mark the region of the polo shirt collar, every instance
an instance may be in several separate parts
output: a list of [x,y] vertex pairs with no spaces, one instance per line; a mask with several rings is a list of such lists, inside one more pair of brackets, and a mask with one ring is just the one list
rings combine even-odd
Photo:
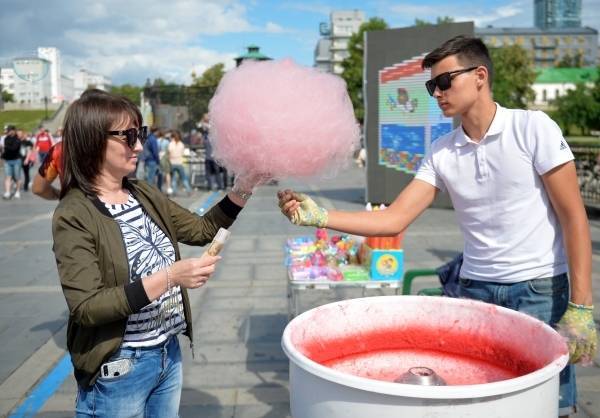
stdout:
[[[487,138],[489,136],[497,135],[503,132],[505,126],[507,115],[507,109],[503,107],[496,103],[497,109],[491,124],[483,139]],[[467,145],[469,143],[469,139],[466,135],[463,129],[461,124],[457,130],[455,137],[455,146],[460,147]]]

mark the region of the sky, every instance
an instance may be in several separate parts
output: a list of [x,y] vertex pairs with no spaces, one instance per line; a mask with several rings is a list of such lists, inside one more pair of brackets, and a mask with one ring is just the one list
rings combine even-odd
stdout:
[[[60,48],[64,75],[68,76],[81,68],[111,77],[114,86],[126,83],[143,85],[147,79],[161,78],[167,81],[189,84],[192,72],[200,74],[212,65],[222,62],[229,68],[234,67],[234,58],[245,52],[247,45],[255,44],[261,47],[261,52],[275,59],[290,57],[300,64],[312,66],[314,50],[319,37],[319,22],[329,22],[329,13],[334,10],[363,10],[368,18],[381,16],[391,28],[411,26],[417,18],[434,22],[438,16],[451,16],[456,21],[474,21],[477,26],[514,27],[533,27],[533,0],[498,0],[479,2],[471,0],[422,0],[418,1],[358,0],[309,0],[303,1],[247,0],[0,0],[0,8],[3,18],[0,27],[0,64],[4,65],[15,57],[35,54],[38,46]],[[600,30],[600,0],[582,0],[582,24]]]

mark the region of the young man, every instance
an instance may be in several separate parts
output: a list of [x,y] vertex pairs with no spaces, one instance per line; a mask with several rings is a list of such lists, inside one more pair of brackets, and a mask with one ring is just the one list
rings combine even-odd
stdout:
[[[287,190],[279,193],[281,211],[295,224],[319,226],[361,235],[393,235],[403,230],[431,204],[439,190],[448,190],[465,240],[464,259],[460,276],[460,296],[483,300],[530,314],[552,325],[557,325],[569,340],[571,363],[593,360],[596,348],[596,332],[593,317],[591,282],[591,243],[587,218],[579,191],[573,156],[557,125],[542,112],[505,109],[492,100],[493,67],[486,47],[480,39],[460,36],[448,41],[425,57],[422,67],[431,68],[432,78],[426,84],[427,90],[437,101],[445,116],[461,116],[461,126],[435,141],[413,180],[385,211],[347,213],[320,208],[309,197]],[[561,374],[559,414],[565,416],[574,411],[576,400],[574,366],[568,365]]]
[[[7,126],[7,134],[4,138],[3,149],[1,157],[4,161],[4,170],[5,174],[3,199],[7,200],[12,198],[19,199],[20,197],[21,173],[21,156],[20,151],[21,145],[21,141],[16,132],[16,128],[13,126]],[[13,182],[15,185],[14,194],[12,191]]]

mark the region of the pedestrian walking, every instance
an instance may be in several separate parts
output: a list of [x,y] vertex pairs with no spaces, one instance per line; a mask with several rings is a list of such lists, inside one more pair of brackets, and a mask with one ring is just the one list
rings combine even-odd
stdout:
[[171,133],[171,140],[168,146],[169,161],[171,166],[171,175],[172,181],[171,185],[173,194],[177,194],[177,188],[178,180],[182,183],[188,195],[190,195],[192,191],[183,163],[184,161],[185,146],[182,140],[180,132],[174,129]]
[[21,145],[21,141],[17,135],[16,127],[11,125],[7,127],[7,133],[4,138],[2,155],[1,156],[4,161],[4,171],[5,175],[4,184],[4,190],[3,199],[6,200],[13,198],[20,199],[21,172],[21,164],[22,164],[20,151]]

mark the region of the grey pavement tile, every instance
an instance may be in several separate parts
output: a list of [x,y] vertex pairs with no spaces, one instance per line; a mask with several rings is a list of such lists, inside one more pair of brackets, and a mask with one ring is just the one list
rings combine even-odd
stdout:
[[256,342],[247,344],[238,342],[201,343],[195,349],[196,358],[195,362],[202,363],[210,363],[215,364],[219,363],[240,362],[253,362],[288,361],[282,349],[280,342],[275,342]]
[[219,364],[200,364],[188,362],[184,368],[184,386],[191,387],[199,390],[233,388],[249,388],[258,385],[268,383],[282,385],[287,385],[289,365],[288,361],[271,361],[273,362],[235,363],[236,362]]
[[289,404],[264,404],[262,405],[241,405],[236,407],[234,418],[291,418],[289,408]]
[[192,405],[182,405],[179,410],[179,416],[182,418],[233,418],[235,413],[235,407],[231,406],[225,406],[225,407],[217,405],[200,406]]
[[234,297],[244,296],[261,298],[264,297],[275,297],[286,298],[286,284],[283,279],[279,282],[267,283],[262,286],[252,286],[255,280],[252,281],[249,281],[242,287],[238,285],[224,286],[213,286],[214,282],[210,282],[206,287],[206,298],[215,299],[223,298],[228,299]]
[[276,280],[280,279],[285,280],[287,277],[287,271],[285,267],[281,261],[275,263],[271,263],[267,265],[261,264],[255,266],[255,277],[258,279],[265,279],[267,280],[272,279]]
[[230,299],[230,303],[225,303],[224,299],[206,299],[203,304],[203,309],[208,310],[216,309],[225,310],[242,310],[259,309],[265,306],[271,309],[280,309],[283,311],[287,309],[287,302],[279,297],[259,297],[261,298],[248,297],[242,296],[244,297],[233,297]]

